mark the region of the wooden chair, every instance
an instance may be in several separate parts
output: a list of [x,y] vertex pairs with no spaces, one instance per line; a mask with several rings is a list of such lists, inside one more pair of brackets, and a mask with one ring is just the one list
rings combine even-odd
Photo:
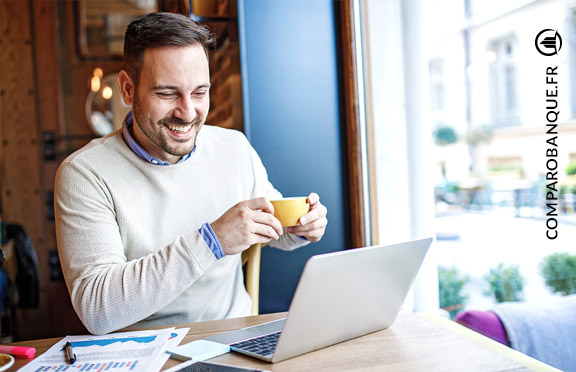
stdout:
[[242,264],[244,268],[245,282],[246,289],[252,300],[252,315],[258,315],[259,311],[259,283],[260,271],[261,251],[263,244],[254,244],[249,248],[242,252]]

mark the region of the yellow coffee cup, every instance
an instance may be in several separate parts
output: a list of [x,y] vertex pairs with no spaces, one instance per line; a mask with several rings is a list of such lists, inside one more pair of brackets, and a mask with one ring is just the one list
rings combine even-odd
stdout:
[[292,226],[299,225],[299,218],[308,213],[309,209],[309,205],[307,202],[307,197],[289,197],[287,198],[279,199],[270,201],[274,207],[274,216],[281,222],[282,226]]

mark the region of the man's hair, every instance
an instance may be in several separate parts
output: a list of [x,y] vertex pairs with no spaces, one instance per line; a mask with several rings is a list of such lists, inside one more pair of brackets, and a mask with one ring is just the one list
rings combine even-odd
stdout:
[[138,84],[144,55],[146,49],[170,46],[180,46],[201,45],[208,58],[208,48],[215,46],[215,37],[206,26],[197,23],[185,16],[174,13],[151,13],[139,17],[133,20],[128,26],[126,30],[124,44],[124,68],[136,84]]

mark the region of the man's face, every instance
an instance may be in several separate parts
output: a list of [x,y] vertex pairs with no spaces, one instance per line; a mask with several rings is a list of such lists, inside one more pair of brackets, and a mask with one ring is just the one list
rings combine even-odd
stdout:
[[183,156],[191,152],[195,145],[196,137],[204,123],[209,110],[209,91],[210,85],[208,61],[203,48],[199,45],[180,47],[164,47],[145,50],[139,83],[135,88],[132,103],[134,123],[134,138],[151,156],[174,164]]

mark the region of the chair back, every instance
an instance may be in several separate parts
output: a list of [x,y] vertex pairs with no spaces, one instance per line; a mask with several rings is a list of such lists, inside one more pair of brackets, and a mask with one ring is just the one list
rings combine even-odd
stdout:
[[244,268],[245,284],[246,289],[252,301],[252,315],[258,315],[259,311],[259,283],[260,271],[261,251],[263,244],[254,244],[246,250],[242,252],[242,264]]

